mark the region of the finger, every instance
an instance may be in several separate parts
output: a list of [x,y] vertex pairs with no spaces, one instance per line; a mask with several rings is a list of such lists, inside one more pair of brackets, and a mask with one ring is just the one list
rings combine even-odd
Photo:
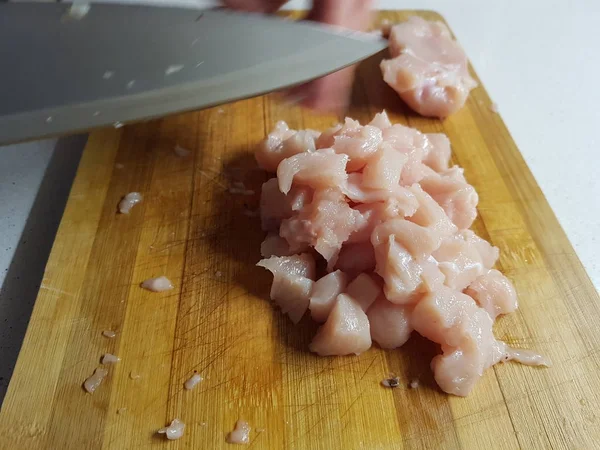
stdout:
[[304,106],[320,112],[339,113],[343,112],[347,109],[349,102],[349,98],[354,78],[355,67],[349,67],[324,77],[313,81],[304,86],[304,97],[299,103]]
[[229,8],[238,10],[243,11],[251,12],[268,13],[274,13],[284,5],[288,0],[223,0],[223,3]]

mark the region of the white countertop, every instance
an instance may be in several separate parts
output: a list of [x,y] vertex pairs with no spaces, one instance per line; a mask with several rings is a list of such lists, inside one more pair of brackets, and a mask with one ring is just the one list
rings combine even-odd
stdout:
[[[600,178],[597,174],[600,160],[600,138],[598,133],[600,96],[597,79],[600,69],[600,0],[532,0],[522,1],[448,0],[382,0],[376,3],[380,9],[431,9],[443,14],[465,50],[492,99],[498,104],[501,115],[594,284],[600,291],[600,265],[597,260],[600,249]],[[0,328],[0,401],[16,358],[56,229],[81,151],[83,138],[61,139],[59,148],[55,148],[56,141],[46,141],[1,148],[0,180]],[[177,3],[191,5],[207,5],[215,2],[184,0],[173,2],[157,0],[153,3]],[[310,2],[293,0],[287,7],[302,9]]]

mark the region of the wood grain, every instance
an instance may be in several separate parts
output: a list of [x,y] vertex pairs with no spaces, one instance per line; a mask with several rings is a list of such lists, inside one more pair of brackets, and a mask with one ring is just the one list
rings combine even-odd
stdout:
[[[401,350],[385,351],[375,347],[358,357],[320,358],[307,352],[307,344],[317,328],[306,318],[296,327],[267,302],[270,276],[256,266],[262,233],[257,219],[244,213],[258,207],[258,196],[230,195],[226,186],[237,177],[257,192],[266,175],[254,169],[252,149],[277,120],[284,119],[294,128],[325,129],[339,118],[317,115],[281,102],[275,94],[114,130],[95,131],[89,139],[46,270],[21,353],[0,414],[0,447],[8,449],[43,449],[228,448],[224,438],[239,417],[247,419],[253,428],[249,449],[535,449],[592,449],[600,446],[600,300],[540,190],[482,86],[474,90],[465,108],[443,122],[413,115],[381,79],[378,56],[360,65],[348,114],[363,121],[385,107],[393,120],[429,132],[446,132],[453,145],[453,162],[460,164],[481,197],[475,231],[502,249],[498,267],[514,281],[520,296],[520,310],[496,322],[495,335],[514,346],[537,349],[555,362],[550,370],[510,364],[498,365],[488,371],[468,399],[449,396],[437,389],[428,366],[437,348],[415,335]],[[123,360],[110,368],[108,378],[92,396],[80,388],[106,351],[120,356]],[[177,416],[187,424],[184,438],[169,443],[154,432]],[[157,294],[138,288],[143,279],[165,274],[174,282],[176,290]],[[116,215],[116,206],[122,195],[137,189],[145,198],[129,215]],[[435,20],[432,12],[382,12],[380,17],[398,21],[416,13]],[[386,390],[378,383],[391,372],[401,377],[402,387]],[[205,379],[194,391],[185,391],[182,383],[196,371]],[[192,151],[186,158],[177,157],[172,150],[177,144]],[[107,328],[118,332],[113,340],[100,335]],[[413,378],[421,380],[418,390],[406,386]]]

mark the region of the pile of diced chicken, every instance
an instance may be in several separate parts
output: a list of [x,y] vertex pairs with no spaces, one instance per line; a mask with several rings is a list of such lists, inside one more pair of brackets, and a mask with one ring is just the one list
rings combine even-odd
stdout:
[[373,341],[385,349],[401,347],[414,331],[441,345],[442,354],[434,358],[431,365],[437,382],[445,392],[466,396],[486,369],[498,362],[514,359],[527,364],[542,365],[546,361],[531,352],[514,350],[494,338],[492,328],[494,318],[517,309],[517,297],[512,283],[493,267],[498,257],[498,249],[468,230],[477,215],[478,194],[465,179],[462,168],[449,166],[451,150],[449,141],[444,134],[426,134],[398,124],[392,125],[383,111],[365,126],[352,119],[323,132],[290,130],[284,122],[279,122],[257,150],[256,157],[260,167],[277,175],[263,184],[260,203],[262,228],[269,233],[261,246],[262,260],[257,264],[273,273],[271,299],[297,324],[309,309],[312,320],[323,323],[310,345],[310,350],[321,355],[359,354],[370,348]]
[[389,48],[392,59],[382,61],[381,65],[384,81],[391,86],[412,109],[422,115],[443,118],[459,110],[464,104],[470,92],[478,84],[469,74],[467,57],[463,50],[453,38],[447,27],[442,22],[430,22],[414,15],[408,21],[392,26],[389,30]]

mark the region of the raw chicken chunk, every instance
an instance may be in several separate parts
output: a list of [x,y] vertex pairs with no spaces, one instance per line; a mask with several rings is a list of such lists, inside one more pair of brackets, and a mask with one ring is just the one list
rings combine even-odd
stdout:
[[340,270],[336,270],[317,280],[313,287],[310,299],[309,308],[311,313],[311,317],[317,322],[322,323],[326,321],[338,295],[342,293],[346,287],[348,280],[347,275]]
[[450,142],[446,135],[439,133],[432,133],[426,135],[429,143],[426,155],[423,159],[423,163],[428,166],[436,172],[442,172],[448,170],[451,154],[451,149]]
[[344,294],[340,294],[337,298],[334,306],[325,324],[321,326],[309,346],[310,350],[322,356],[355,354],[359,354],[369,349],[371,345],[371,340],[369,322],[367,316],[358,303],[350,297]]
[[375,280],[373,276],[365,273],[361,273],[348,285],[345,291],[346,294],[354,299],[360,306],[366,312],[382,291],[379,282]]
[[405,305],[400,305],[392,303],[384,296],[380,295],[367,311],[367,315],[369,320],[372,340],[376,342],[380,347],[391,349],[401,347],[408,340],[413,329],[410,320],[410,315],[413,307]]
[[433,256],[438,262],[438,266],[445,277],[445,284],[454,289],[461,291],[471,284],[476,278],[485,273],[494,265],[498,257],[499,252],[497,248],[492,246],[469,230],[466,230],[458,234],[449,237],[443,240],[439,248],[433,252]]
[[437,292],[426,295],[415,307],[412,316],[412,322],[416,331],[423,336],[441,345],[443,353],[432,360],[432,367],[436,381],[443,391],[462,396],[467,395],[486,369],[500,360],[504,353],[504,345],[495,339],[492,332],[493,321],[487,312],[478,306],[471,297],[448,288],[441,288]]
[[315,263],[313,257],[307,254],[303,254],[298,256],[282,257],[273,257],[259,261],[257,265],[271,271],[274,277],[272,283],[270,296],[273,301],[279,305],[283,313],[288,315],[294,323],[298,323],[308,308],[310,296],[314,282],[315,272]]
[[440,232],[434,229],[422,226],[404,219],[391,219],[375,227],[371,237],[371,241],[376,250],[379,245],[388,242],[389,236],[394,236],[395,240],[409,252],[411,256],[418,260],[424,260],[436,250],[440,245],[442,241],[442,236]]
[[502,314],[507,314],[515,311],[518,307],[517,295],[514,287],[510,280],[497,270],[492,269],[486,273],[476,278],[464,292],[470,296],[477,302],[479,306],[486,310],[493,319]]
[[399,185],[402,168],[408,159],[407,155],[399,152],[392,147],[391,144],[384,143],[379,150],[367,163],[363,170],[362,185],[363,188],[375,189],[392,190]]
[[438,174],[428,175],[420,180],[421,187],[442,207],[452,222],[460,229],[466,229],[470,227],[474,221],[477,215],[477,206],[479,198],[473,186],[469,185],[464,177],[462,169],[455,167],[445,172]]
[[411,216],[416,210],[418,203],[413,194],[405,187],[397,185],[390,189],[371,189],[363,185],[364,174],[360,173],[353,173],[348,175],[347,183],[342,186],[343,193],[352,201],[356,203],[367,203],[387,202],[386,206],[390,211],[394,211],[394,215]]
[[275,172],[280,162],[285,159],[296,154],[315,150],[315,141],[320,134],[311,130],[299,131],[291,130],[284,121],[279,121],[272,132],[268,136],[259,146],[255,154],[259,167],[269,172]]
[[291,218],[283,221],[280,228],[280,235],[286,239],[293,251],[307,244],[311,246],[324,257],[328,264],[329,269],[333,268],[342,245],[355,230],[362,225],[363,218],[361,214],[349,206],[341,192],[335,188],[315,192],[312,202]]
[[292,186],[292,182],[311,187],[315,189],[324,189],[343,185],[347,179],[347,175],[345,170],[349,159],[348,155],[335,153],[333,149],[322,149],[314,152],[298,154],[283,160],[279,165],[277,169],[277,178],[279,186],[279,190],[285,194],[289,192]]
[[410,107],[421,115],[444,118],[462,108],[470,92],[477,84],[469,74],[467,58],[463,50],[453,38],[445,25],[439,22],[430,22],[418,17],[411,17],[408,21],[392,27],[390,35],[390,52],[393,58],[381,62],[384,81],[391,86]]
[[428,264],[427,261],[418,262],[409,251],[397,242],[395,236],[390,234],[387,242],[379,245],[375,248],[376,264],[376,272],[384,279],[384,292],[387,299],[395,304],[409,304],[418,301],[424,292],[436,289],[443,283],[444,278],[435,264]]
[[301,186],[294,186],[287,195],[282,193],[279,189],[277,178],[273,178],[262,184],[260,203],[261,224],[263,230],[267,231],[274,230],[278,230],[282,220],[290,217],[297,211],[301,209],[305,204],[309,203],[312,197],[312,192],[310,188]]
[[290,249],[287,241],[276,233],[271,232],[267,234],[265,240],[261,244],[261,256],[264,258],[268,258],[272,256],[289,256],[293,254]]
[[351,119],[346,119],[346,122],[334,137],[334,143],[332,147],[337,153],[349,156],[349,160],[346,168],[348,172],[353,172],[362,169],[368,160],[378,149],[382,141],[382,129],[370,125],[362,126],[357,122]]
[[368,240],[364,242],[346,243],[342,246],[334,268],[340,269],[351,277],[355,277],[364,272],[371,272],[375,270],[376,262],[374,249]]
[[370,125],[378,128],[383,131],[383,130],[392,126],[392,125],[387,114],[385,110],[380,113],[377,113],[369,124]]
[[442,237],[447,237],[453,235],[457,232],[457,228],[448,217],[445,212],[433,198],[422,189],[420,185],[416,184],[409,188],[417,200],[419,205],[415,213],[407,219],[410,221],[427,228]]

